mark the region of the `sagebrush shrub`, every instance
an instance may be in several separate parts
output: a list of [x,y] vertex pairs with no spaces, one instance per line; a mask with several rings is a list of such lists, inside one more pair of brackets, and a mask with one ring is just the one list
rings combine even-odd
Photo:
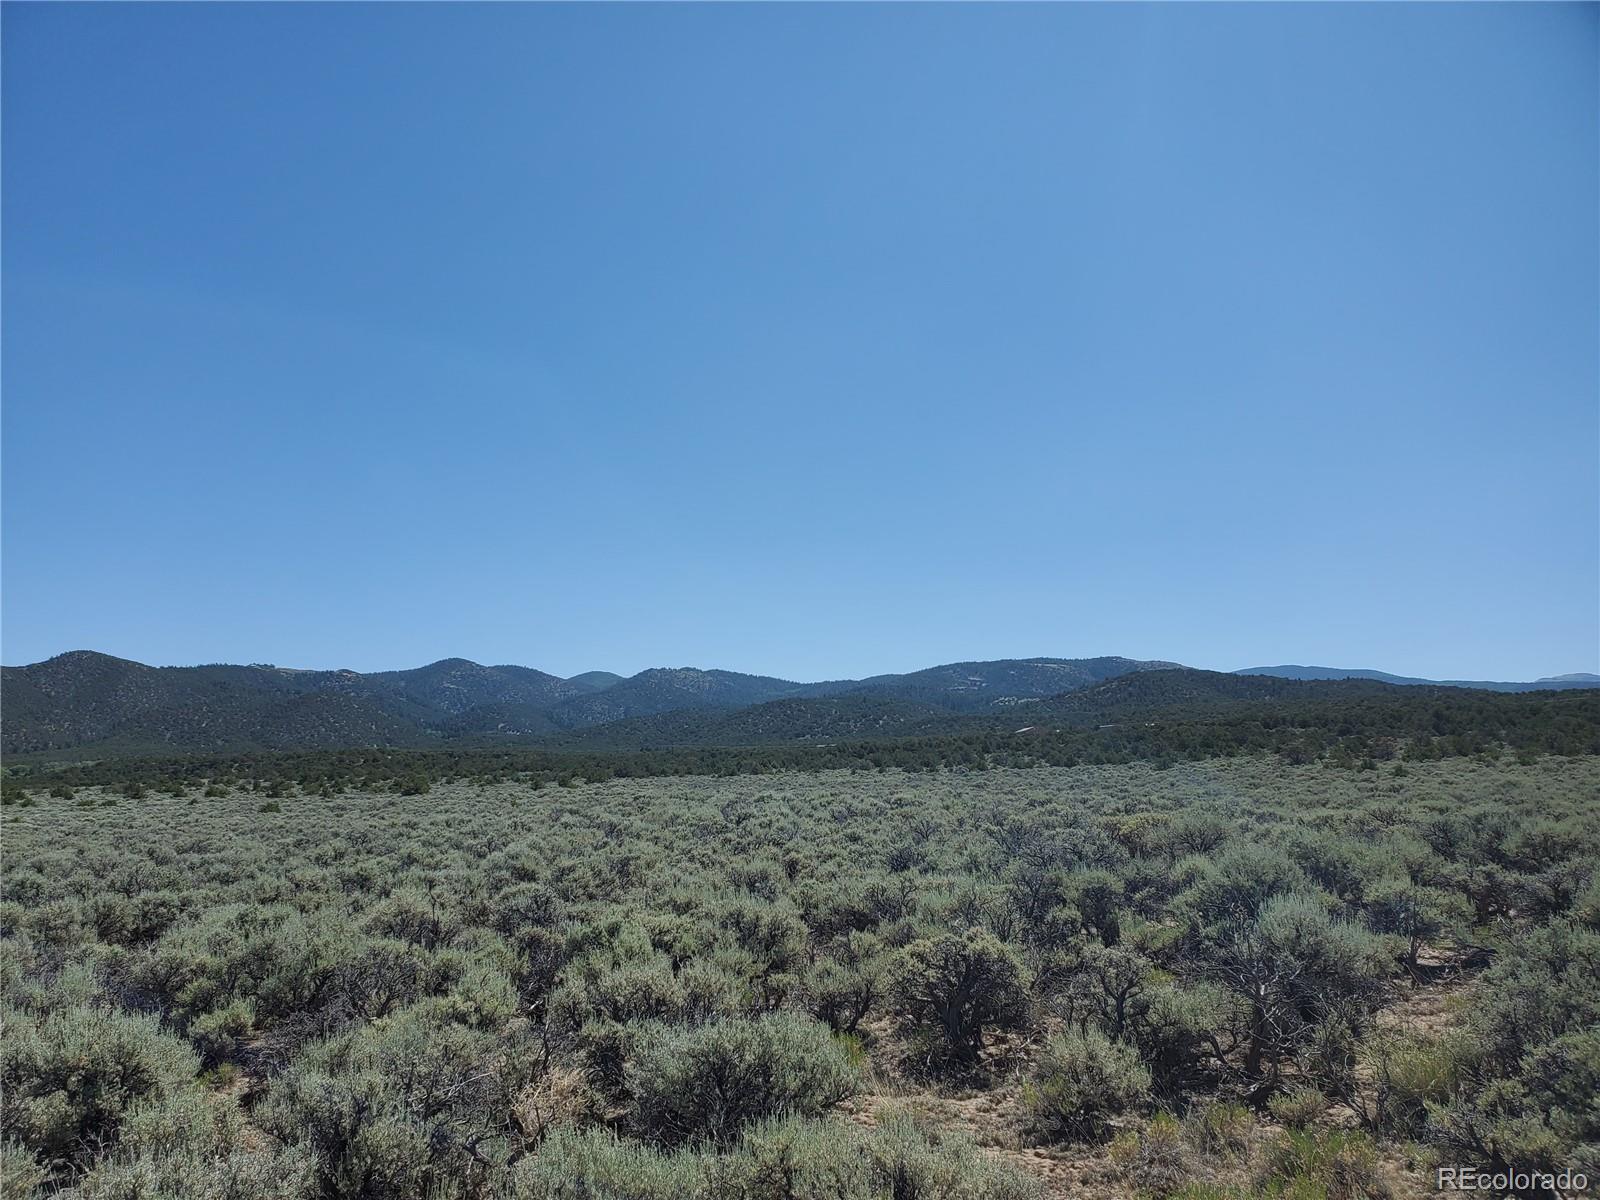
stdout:
[[1293,1129],[1303,1129],[1315,1123],[1326,1112],[1327,1100],[1315,1087],[1302,1086],[1272,1096],[1268,1103],[1269,1110],[1274,1118]]
[[201,1056],[204,1065],[211,1067],[235,1057],[241,1042],[250,1032],[254,1024],[254,1007],[247,999],[237,999],[222,1008],[204,1013],[190,1022],[188,1030],[189,1038]]
[[1127,1178],[1139,1195],[1165,1199],[1192,1180],[1194,1169],[1192,1156],[1184,1141],[1182,1126],[1171,1114],[1158,1113],[1143,1132],[1123,1134],[1112,1143],[1111,1160]]
[[135,1106],[169,1102],[193,1087],[199,1061],[185,1043],[163,1032],[153,1018],[72,1007],[49,1014],[42,1021],[18,1014],[8,1015],[0,1048],[0,1115],[4,1136],[30,1149],[42,1161],[84,1168],[98,1152],[116,1145]]
[[1255,1128],[1255,1120],[1249,1109],[1237,1103],[1217,1102],[1193,1110],[1186,1118],[1186,1132],[1190,1140],[1202,1153],[1216,1157],[1241,1155],[1249,1149],[1251,1135]]
[[788,1013],[765,1015],[752,1020],[722,1020],[695,1027],[653,1026],[639,1033],[626,1068],[627,1088],[633,1100],[633,1125],[644,1137],[669,1145],[703,1141],[728,1143],[746,1122],[779,1115],[814,1115],[824,1111],[859,1087],[859,1078],[846,1049],[833,1040],[824,1024]]
[[949,1055],[958,1062],[969,1063],[979,1058],[985,1029],[1015,1027],[1025,1020],[1028,1012],[1027,973],[1017,953],[988,930],[972,929],[963,934],[948,933],[915,941],[903,949],[896,965],[891,991],[903,1012],[936,1032]]
[[583,1132],[559,1129],[546,1140],[535,1155],[520,1162],[512,1177],[512,1197],[517,1200],[665,1200],[707,1195],[702,1186],[704,1170],[697,1154],[663,1154],[637,1141],[621,1139],[609,1131],[594,1129]]
[[1143,1103],[1149,1092],[1151,1077],[1132,1046],[1111,1040],[1093,1028],[1086,1030],[1071,1029],[1052,1036],[1023,1096],[1037,1128],[1047,1137],[1072,1140],[1094,1138],[1104,1132],[1107,1120]]
[[303,1149],[233,1149],[215,1156],[185,1151],[107,1159],[82,1179],[73,1194],[73,1200],[149,1200],[152,1196],[177,1200],[317,1200],[315,1163]]
[[1259,1185],[1266,1198],[1324,1197],[1328,1200],[1387,1200],[1392,1192],[1380,1175],[1376,1151],[1369,1138],[1359,1132],[1337,1130],[1322,1132],[1289,1131],[1279,1136],[1267,1148]]
[[665,1151],[603,1131],[559,1131],[513,1172],[512,1200],[805,1200],[1037,1200],[1041,1190],[1035,1181],[985,1156],[969,1138],[929,1128],[903,1116],[890,1114],[870,1132],[833,1120],[779,1119],[748,1125],[737,1142],[721,1150],[682,1148]]
[[29,1148],[18,1143],[7,1140],[0,1143],[0,1195],[18,1200],[32,1200],[43,1195],[44,1186],[49,1178],[49,1171],[38,1162]]

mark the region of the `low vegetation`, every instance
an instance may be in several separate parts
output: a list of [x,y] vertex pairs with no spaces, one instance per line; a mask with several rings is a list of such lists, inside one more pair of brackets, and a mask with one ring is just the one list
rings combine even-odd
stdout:
[[1331,727],[1315,762],[1293,765],[1277,750],[1190,762],[1009,768],[994,760],[914,772],[891,768],[655,778],[543,776],[504,760],[303,756],[282,761],[182,760],[183,768],[82,767],[8,795],[0,918],[0,1189],[8,1197],[378,1200],[418,1197],[1006,1200],[1052,1194],[1349,1200],[1414,1192],[1428,1162],[1600,1171],[1600,759],[1485,749],[1443,757],[1397,743],[1376,770],[1344,765]]

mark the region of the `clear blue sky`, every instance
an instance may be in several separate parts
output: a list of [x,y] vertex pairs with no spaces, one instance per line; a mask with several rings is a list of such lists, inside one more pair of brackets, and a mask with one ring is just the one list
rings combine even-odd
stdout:
[[1600,136],[1595,5],[881,6],[5,5],[4,19],[4,661],[88,647],[157,664],[228,660],[376,670],[458,655],[561,672],[695,664],[819,679],[997,656],[1122,653],[1224,668],[1293,661],[1453,677],[1519,678],[1600,667]]

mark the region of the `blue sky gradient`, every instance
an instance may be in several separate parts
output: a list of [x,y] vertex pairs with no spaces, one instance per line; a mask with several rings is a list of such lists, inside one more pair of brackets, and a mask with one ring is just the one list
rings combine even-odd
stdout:
[[569,6],[8,4],[4,9],[4,662],[90,647],[156,664],[230,660],[380,670],[454,655],[570,673],[692,663],[811,679],[910,669],[963,658],[1118,653],[1224,669],[1292,660],[1438,677],[1517,678],[1600,668],[1600,9],[1593,5]]

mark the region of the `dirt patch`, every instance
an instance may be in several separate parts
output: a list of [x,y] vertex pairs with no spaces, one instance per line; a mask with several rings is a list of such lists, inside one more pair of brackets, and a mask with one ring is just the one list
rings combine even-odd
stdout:
[[1442,976],[1439,982],[1430,985],[1414,986],[1403,985],[1398,989],[1394,1002],[1384,1007],[1377,1015],[1377,1024],[1380,1029],[1403,1032],[1435,1041],[1453,1028],[1459,1028],[1470,1005],[1475,978],[1455,970]]

